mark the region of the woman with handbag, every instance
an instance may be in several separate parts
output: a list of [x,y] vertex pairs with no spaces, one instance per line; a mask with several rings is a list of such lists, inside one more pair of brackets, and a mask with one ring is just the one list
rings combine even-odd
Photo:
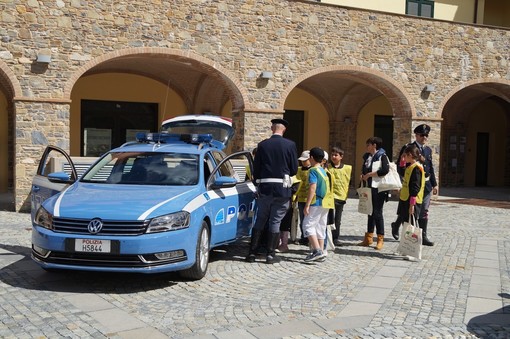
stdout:
[[417,220],[420,213],[420,209],[424,194],[425,180],[425,175],[423,167],[419,162],[424,160],[418,148],[415,144],[410,144],[404,149],[402,157],[409,165],[405,170],[403,178],[402,186],[397,212],[400,219],[406,221],[410,220],[410,216],[415,215],[411,220]]
[[382,250],[384,239],[384,230],[383,207],[388,197],[388,191],[379,192],[377,186],[373,180],[373,178],[385,176],[389,171],[389,160],[382,146],[382,139],[378,137],[371,137],[366,140],[367,153],[364,154],[363,159],[364,160],[362,170],[361,180],[366,181],[367,187],[371,187],[372,203],[372,214],[368,215],[367,228],[364,239],[359,245],[362,246],[370,246],[373,242],[374,227],[377,233],[377,243],[375,249]]

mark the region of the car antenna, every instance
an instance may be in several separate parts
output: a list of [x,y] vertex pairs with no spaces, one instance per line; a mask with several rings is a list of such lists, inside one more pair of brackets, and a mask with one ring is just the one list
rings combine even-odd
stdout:
[[[169,92],[170,78],[169,76],[167,83],[167,85],[165,99],[163,107],[163,116],[165,116],[167,104]],[[158,129],[159,133],[158,134],[158,144],[160,144],[161,138],[162,137],[161,135],[163,132],[162,128],[164,127],[161,124]]]

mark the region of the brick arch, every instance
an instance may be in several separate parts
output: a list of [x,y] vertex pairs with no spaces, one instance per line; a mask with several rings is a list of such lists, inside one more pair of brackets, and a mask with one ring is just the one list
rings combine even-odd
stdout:
[[402,87],[400,83],[387,75],[377,70],[359,66],[345,66],[335,65],[318,68],[303,74],[290,83],[282,94],[279,109],[283,111],[284,103],[291,91],[303,81],[313,76],[332,72],[344,74],[352,80],[358,81],[377,90],[385,96],[390,103],[395,117],[401,117],[412,118],[416,117],[416,111],[413,105],[411,105],[412,100],[409,96],[406,90]]
[[[451,89],[448,93],[443,99],[439,108],[439,114],[442,116],[445,111],[445,107],[452,98],[455,95],[462,90],[475,85],[484,85],[495,84],[498,88],[490,87],[484,88],[489,92],[498,97],[510,103],[510,80],[503,79],[485,78],[467,81]],[[501,87],[497,85],[506,86],[505,91],[501,91]]]
[[215,62],[189,51],[184,51],[176,49],[140,47],[141,48],[126,48],[101,55],[86,63],[77,69],[72,75],[67,82],[64,89],[64,98],[70,100],[72,90],[75,84],[85,73],[104,62],[114,59],[136,55],[141,56],[145,55],[149,58],[155,55],[168,57],[169,59],[183,61],[187,60],[195,62],[195,66],[199,67],[200,69],[216,78],[224,84],[232,102],[232,112],[243,111],[248,97],[247,91],[237,77],[231,72]]
[[0,90],[9,98],[16,98],[22,96],[22,90],[18,80],[15,75],[9,67],[2,61],[0,61]]

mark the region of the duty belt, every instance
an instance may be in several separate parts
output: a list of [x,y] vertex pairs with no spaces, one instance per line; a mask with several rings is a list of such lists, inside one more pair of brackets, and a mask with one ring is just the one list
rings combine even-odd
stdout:
[[264,178],[260,179],[257,179],[256,182],[259,183],[283,183],[284,181],[284,179],[278,178]]

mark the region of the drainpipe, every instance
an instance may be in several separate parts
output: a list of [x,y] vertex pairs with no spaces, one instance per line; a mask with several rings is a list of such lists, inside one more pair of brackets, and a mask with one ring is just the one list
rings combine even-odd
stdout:
[[479,0],[475,0],[474,7],[475,5],[474,12],[474,23],[477,24],[478,24],[477,20],[478,12],[478,6]]

